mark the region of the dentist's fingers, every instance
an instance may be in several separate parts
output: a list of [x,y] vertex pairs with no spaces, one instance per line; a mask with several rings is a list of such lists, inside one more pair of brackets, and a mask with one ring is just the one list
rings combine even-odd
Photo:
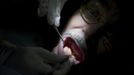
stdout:
[[[54,64],[60,63],[61,62],[68,57],[64,56],[62,56],[54,54],[55,53],[50,52],[47,50],[42,48],[36,47],[29,47],[30,50],[31,48],[31,51],[36,53],[38,55],[43,59],[45,63]],[[27,49],[28,49],[29,48],[27,48]]]
[[70,71],[72,64],[71,65],[70,61],[67,61],[62,64],[61,65],[59,69],[54,71],[52,75],[65,75]]

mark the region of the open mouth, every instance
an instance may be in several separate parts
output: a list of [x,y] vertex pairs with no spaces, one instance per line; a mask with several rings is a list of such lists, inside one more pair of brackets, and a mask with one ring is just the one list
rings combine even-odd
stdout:
[[75,58],[77,60],[80,62],[83,62],[85,59],[85,55],[83,51],[76,43],[71,37],[66,37],[65,41],[64,42],[64,47],[63,45],[64,49],[66,47],[70,48],[72,54]]

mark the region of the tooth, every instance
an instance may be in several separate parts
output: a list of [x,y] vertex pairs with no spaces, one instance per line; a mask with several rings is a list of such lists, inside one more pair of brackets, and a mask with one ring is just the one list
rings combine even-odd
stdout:
[[64,47],[64,54],[67,55],[72,55],[71,49],[67,47]]
[[72,55],[69,59],[70,62],[75,64],[79,64],[81,62],[77,60],[76,60],[75,56]]

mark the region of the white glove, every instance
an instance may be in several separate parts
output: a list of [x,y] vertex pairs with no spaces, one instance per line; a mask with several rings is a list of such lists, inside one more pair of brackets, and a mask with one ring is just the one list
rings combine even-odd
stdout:
[[49,24],[52,25],[56,25],[54,26],[59,27],[60,23],[60,17],[61,11],[64,5],[67,0],[40,0],[40,4],[38,10],[38,15],[42,17],[42,16],[47,15],[47,19]]

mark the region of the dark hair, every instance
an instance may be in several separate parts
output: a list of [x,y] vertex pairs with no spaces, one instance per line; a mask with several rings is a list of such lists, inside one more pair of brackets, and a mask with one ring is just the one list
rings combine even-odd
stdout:
[[111,0],[89,0],[91,1],[87,1],[84,3],[83,4],[81,7],[80,11],[81,15],[86,22],[89,23],[88,21],[89,19],[92,20],[93,23],[97,23],[99,25],[103,25],[107,22],[111,22],[112,23],[118,19],[119,15],[119,10],[115,1]]

